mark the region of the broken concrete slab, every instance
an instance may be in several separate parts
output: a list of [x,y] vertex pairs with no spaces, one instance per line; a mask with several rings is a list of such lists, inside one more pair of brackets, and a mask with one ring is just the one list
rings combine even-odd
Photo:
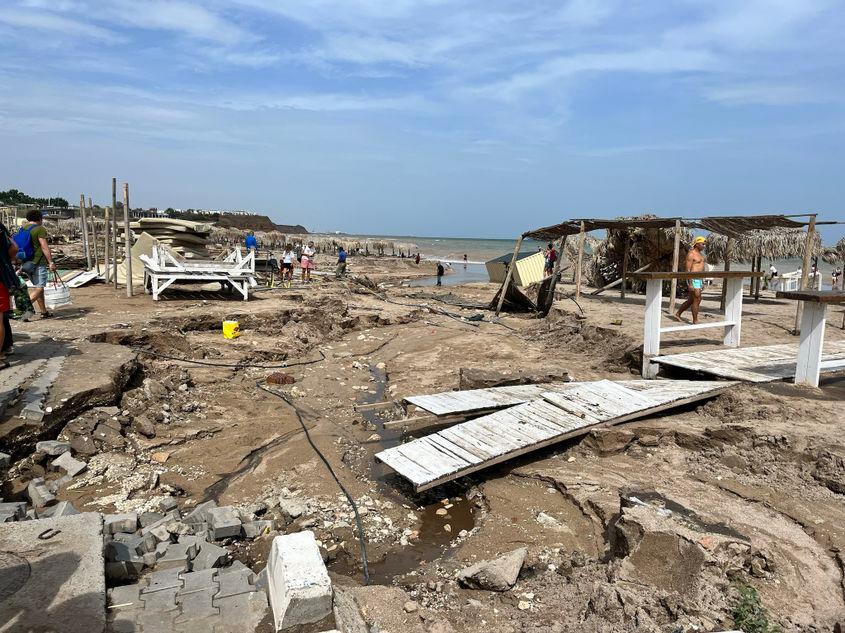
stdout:
[[275,522],[271,520],[257,520],[243,524],[243,534],[246,539],[254,539],[264,534],[269,534],[275,530]]
[[359,606],[352,591],[338,587],[334,587],[333,598],[333,612],[336,626],[345,633],[369,633],[369,627],[363,617]]
[[68,516],[79,514],[79,511],[75,508],[71,502],[65,501],[60,501],[55,505],[43,510],[39,517],[40,518],[44,518]]
[[43,478],[36,478],[31,480],[27,487],[27,495],[32,505],[36,508],[41,508],[53,505],[58,501],[55,496],[50,491]]
[[192,571],[199,571],[206,570],[222,566],[228,559],[229,555],[229,551],[212,543],[202,542],[199,551],[193,560],[192,565]]
[[0,523],[16,521],[26,518],[27,506],[26,502],[6,502],[4,503],[0,503]]
[[519,548],[492,560],[482,561],[460,571],[457,576],[458,581],[466,587],[500,592],[509,590],[515,585],[527,554],[527,548]]
[[222,507],[210,508],[207,512],[210,527],[209,531],[214,540],[220,540],[227,538],[240,536],[241,530],[241,522],[235,510],[232,506],[224,506]]
[[71,447],[69,442],[54,440],[49,440],[45,441],[36,442],[36,452],[53,457],[57,457],[69,451]]
[[[6,524],[0,532],[0,576],[5,590],[0,593],[0,629],[27,631],[55,631],[59,627],[65,633],[92,633],[105,631],[105,591],[104,560],[102,550],[102,516],[96,513],[85,513],[72,516]],[[54,536],[46,540],[39,540],[38,536],[46,530],[55,530]]]
[[307,505],[303,500],[294,498],[280,497],[278,506],[280,511],[285,519],[290,522],[298,518],[307,512]]
[[208,523],[209,521],[207,511],[217,507],[217,503],[213,500],[198,504],[194,509],[184,516],[182,520],[184,523],[191,524]]
[[273,612],[276,631],[295,626],[320,621],[332,612],[332,586],[313,533],[309,530],[296,533],[277,537],[273,540],[267,566],[270,602]]
[[120,532],[127,533],[134,533],[138,528],[138,518],[137,513],[127,513],[123,514],[109,514],[104,516],[104,529],[107,534],[115,534]]
[[87,468],[87,464],[72,457],[69,451],[67,451],[59,455],[56,459],[52,461],[51,465],[54,469],[59,468],[65,471],[68,476],[74,477],[85,471]]

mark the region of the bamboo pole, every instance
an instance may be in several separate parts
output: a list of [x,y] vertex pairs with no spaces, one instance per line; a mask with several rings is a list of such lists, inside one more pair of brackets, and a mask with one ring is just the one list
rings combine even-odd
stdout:
[[516,242],[512,257],[506,275],[505,280],[500,291],[500,295],[495,314],[498,316],[500,314],[504,301],[507,290],[511,281],[517,258],[524,236],[525,235],[520,235]]
[[[805,290],[808,283],[813,241],[816,222],[816,214],[811,214],[806,236],[802,268],[801,280],[799,290]],[[800,334],[800,321],[802,312],[803,302],[798,301],[796,311],[793,334]]]
[[125,182],[123,186],[124,198],[124,261],[126,273],[126,289],[127,297],[131,298],[133,294],[132,262],[131,257],[130,223],[129,214],[129,184]]
[[89,197],[88,203],[89,217],[91,224],[91,234],[93,245],[93,256],[94,266],[98,275],[100,274],[99,255],[98,240],[96,224],[96,218],[93,211],[92,199]]
[[[724,271],[730,271],[730,262],[732,257],[734,244],[735,241],[733,237],[728,237],[726,242]],[[726,303],[727,284],[727,280],[723,278],[722,283],[720,311],[724,311]]]
[[626,230],[623,252],[622,282],[620,290],[620,296],[623,300],[626,295],[627,281],[629,260],[630,240],[630,235]]
[[575,297],[577,301],[580,297],[583,269],[583,257],[586,234],[585,229],[585,222],[581,220],[579,238],[579,245],[576,270],[576,288]]
[[117,191],[116,178],[112,178],[112,221],[109,229],[111,234],[111,239],[113,246],[113,258],[112,279],[115,289],[117,289],[117,206]]
[[87,270],[92,268],[91,256],[89,248],[87,224],[87,218],[85,200],[84,194],[80,194],[80,220],[82,232],[82,243],[84,256],[86,260]]
[[[675,223],[673,256],[673,263],[672,272],[677,274],[679,265],[680,240],[681,236],[681,222],[679,218]],[[673,315],[676,301],[677,285],[677,279],[673,278],[671,281],[670,297],[669,302],[669,313]]]
[[[752,283],[755,289],[754,294],[755,301],[759,301],[762,279],[759,275],[758,277],[752,278]],[[762,270],[762,255],[757,255],[757,271],[759,274]]]

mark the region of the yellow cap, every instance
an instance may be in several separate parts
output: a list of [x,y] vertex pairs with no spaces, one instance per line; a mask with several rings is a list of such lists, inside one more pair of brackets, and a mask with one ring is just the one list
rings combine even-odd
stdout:
[[702,244],[706,242],[706,238],[702,236],[698,236],[693,240],[693,244],[698,244],[702,243]]

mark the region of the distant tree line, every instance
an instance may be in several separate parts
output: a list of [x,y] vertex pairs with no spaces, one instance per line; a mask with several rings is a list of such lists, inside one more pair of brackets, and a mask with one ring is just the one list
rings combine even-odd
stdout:
[[33,197],[16,189],[10,189],[6,191],[0,191],[0,204],[12,205],[23,204],[33,204],[41,206],[51,206],[67,208],[69,205],[68,201],[61,197],[52,197],[48,198],[40,197]]

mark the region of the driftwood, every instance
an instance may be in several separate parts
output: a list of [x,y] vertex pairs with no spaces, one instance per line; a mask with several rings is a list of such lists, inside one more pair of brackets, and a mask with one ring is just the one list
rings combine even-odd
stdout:
[[500,296],[505,285],[503,284],[496,293],[488,307],[491,310],[499,310],[503,309],[509,312],[536,312],[537,310],[535,303],[516,287],[511,279],[507,286],[503,301],[500,302]]
[[543,384],[555,382],[568,382],[570,377],[567,369],[552,368],[545,370],[518,370],[507,372],[474,368],[459,368],[459,390],[466,390],[519,385],[538,384]]

